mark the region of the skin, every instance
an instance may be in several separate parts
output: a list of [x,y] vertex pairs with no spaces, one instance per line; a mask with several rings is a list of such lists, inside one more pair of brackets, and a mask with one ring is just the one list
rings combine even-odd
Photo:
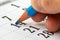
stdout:
[[[40,21],[44,20],[45,17],[48,16],[48,18],[45,25],[46,25],[46,28],[51,32],[58,32],[56,31],[60,30],[60,13],[59,12],[55,10],[55,11],[59,13],[46,13],[46,11],[42,12],[41,11],[38,7],[38,5],[37,7],[35,3],[37,2],[34,2],[38,0],[32,0],[32,4],[33,8],[37,10],[38,12],[35,16],[31,17],[35,22],[42,22]],[[48,8],[48,11],[50,9],[51,10],[53,9],[51,9],[47,7],[48,5],[48,4],[44,7]],[[40,3],[40,2],[38,4],[42,5]],[[50,5],[51,5],[51,4],[50,3]],[[43,6],[44,6],[44,5],[43,4]]]

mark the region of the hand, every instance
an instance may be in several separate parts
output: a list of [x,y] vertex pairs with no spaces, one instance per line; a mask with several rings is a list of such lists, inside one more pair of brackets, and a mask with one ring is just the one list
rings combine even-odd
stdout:
[[48,16],[48,18],[46,22],[46,28],[51,32],[55,32],[59,30],[60,28],[60,14],[51,14],[53,15],[50,14],[46,15],[48,14],[37,13],[35,16],[31,17],[35,22],[42,22],[40,21],[44,20],[45,17]]
[[[52,4],[50,4],[51,2],[49,3],[50,5],[46,5],[49,1],[44,1],[44,3],[46,3],[45,5],[43,5],[44,8],[47,8],[48,12],[46,12],[45,10],[43,10],[43,8],[39,9],[40,6],[41,6],[41,4],[40,1],[42,2],[41,0],[38,0],[38,3],[37,0],[32,0],[32,5],[34,7],[34,9],[36,9],[39,13],[36,14],[35,16],[31,17],[34,21],[36,21],[36,22],[41,22],[42,20],[44,20],[45,17],[48,16],[47,21],[46,21],[46,27],[50,32],[55,32],[58,31],[60,29],[60,13],[59,12],[60,12],[60,4],[59,3],[60,3],[60,0],[58,0],[58,1],[56,0],[54,1],[53,5]],[[57,5],[57,6],[54,4],[57,1],[57,2],[59,5]],[[56,9],[54,9],[54,6],[56,6]],[[58,10],[57,12],[56,10]],[[37,5],[36,2],[37,2]],[[52,5],[52,7],[51,6]],[[53,6],[53,5],[55,5]],[[59,8],[58,7],[59,6]],[[53,9],[52,8],[53,7]],[[46,2],[47,2],[47,3]],[[58,3],[59,2],[59,3]],[[54,9],[54,10],[53,10]]]

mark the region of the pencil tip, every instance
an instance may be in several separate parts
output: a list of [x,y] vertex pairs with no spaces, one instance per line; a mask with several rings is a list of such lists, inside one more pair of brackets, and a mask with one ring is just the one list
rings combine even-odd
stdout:
[[17,20],[15,24],[18,25],[19,23]]

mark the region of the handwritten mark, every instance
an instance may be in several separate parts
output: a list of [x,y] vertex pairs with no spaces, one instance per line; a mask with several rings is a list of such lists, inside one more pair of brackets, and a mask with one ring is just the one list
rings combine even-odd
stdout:
[[32,33],[36,32],[34,30],[32,31],[28,28],[26,28],[22,30],[25,30],[23,31],[27,30]]
[[15,6],[15,7],[19,8],[21,7],[14,4],[11,4],[11,6]]
[[11,23],[11,26],[15,26],[19,28],[22,27]]
[[11,21],[13,20],[9,18],[10,17],[4,16],[1,18],[6,18]]
[[28,26],[31,28],[35,28],[33,29],[39,30],[41,28],[32,27],[34,26]]

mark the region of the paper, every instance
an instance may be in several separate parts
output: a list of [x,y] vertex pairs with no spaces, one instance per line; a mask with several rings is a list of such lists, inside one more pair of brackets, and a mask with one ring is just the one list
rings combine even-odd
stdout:
[[[23,13],[25,10],[22,9],[24,8],[28,8],[31,4],[31,0],[18,0],[11,3],[8,3],[8,4],[1,7],[0,8],[0,40],[60,40],[60,32],[54,33],[52,33],[48,32],[48,31],[45,27],[44,23],[46,22],[44,21],[40,23],[35,23],[30,17],[29,19],[24,21],[23,23],[16,26],[15,23],[18,19]],[[1,1],[3,2],[5,0]]]

